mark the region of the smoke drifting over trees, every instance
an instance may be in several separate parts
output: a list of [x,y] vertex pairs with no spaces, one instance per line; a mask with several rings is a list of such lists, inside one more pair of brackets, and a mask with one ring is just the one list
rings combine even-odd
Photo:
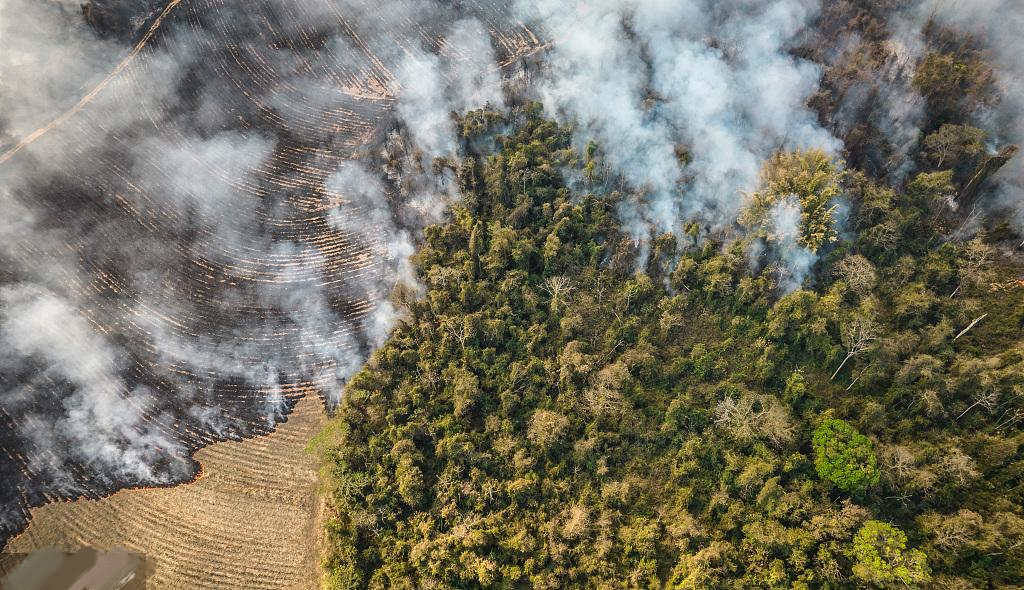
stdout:
[[[107,493],[119,486],[178,482],[194,473],[189,452],[213,439],[263,433],[285,415],[294,397],[314,391],[336,405],[346,380],[385,338],[399,311],[388,297],[396,283],[413,281],[407,262],[421,228],[440,219],[447,200],[460,198],[446,174],[433,175],[432,161],[459,151],[453,113],[537,97],[552,114],[574,124],[580,149],[593,139],[624,190],[639,196],[622,202],[623,232],[641,243],[693,220],[714,231],[733,232],[766,160],[781,149],[817,148],[836,160],[844,156],[841,118],[861,113],[855,93],[831,113],[811,108],[825,71],[842,51],[813,56],[798,51],[820,26],[821,6],[812,0],[587,1],[529,0],[461,9],[442,2],[403,2],[389,7],[345,0],[227,2],[92,1],[83,16],[78,0],[7,0],[0,9],[0,206],[0,339],[0,441],[9,454],[1,459],[0,538],[24,524],[24,507],[49,497]],[[1019,40],[1020,10],[994,0],[987,34],[999,53],[1001,102],[983,122],[992,137],[1021,142]],[[800,288],[818,256],[797,241],[802,210],[785,195],[771,210],[781,291]],[[917,140],[920,106],[906,72],[899,74],[886,102],[914,112],[879,123],[897,146]],[[908,30],[908,63],[924,59],[919,12],[902,11]],[[1002,196],[1019,212],[1021,167],[1004,171]],[[503,93],[501,64],[509,64],[529,83]],[[539,65],[516,62],[548,45]],[[964,12],[951,9],[939,18],[962,24]],[[891,169],[913,169],[914,162],[900,162]],[[139,55],[124,63],[136,43]]]
[[[518,5],[525,17],[539,20],[554,43],[545,79],[539,85],[547,109],[579,123],[584,134],[601,142],[611,163],[636,187],[651,191],[646,206],[634,212],[637,218],[631,232],[645,236],[650,224],[657,232],[677,230],[680,219],[697,219],[719,226],[733,223],[742,205],[741,191],[753,191],[763,160],[778,149],[816,147],[836,151],[840,144],[819,126],[806,102],[816,89],[820,73],[818,66],[786,52],[798,33],[811,22],[817,11],[816,2],[793,0],[780,2],[746,1],[737,2],[602,2],[572,3],[552,1],[522,2]],[[678,157],[678,147],[685,150],[687,158]]]
[[[995,84],[998,89],[999,102],[990,113],[982,113],[982,125],[998,144],[1024,144],[1024,62],[1020,59],[1024,52],[1024,38],[1020,35],[1024,27],[1024,12],[1018,3],[1011,0],[990,0],[937,3],[934,9],[934,15],[938,22],[972,34],[992,55],[992,62],[995,67]],[[1011,212],[1017,231],[1024,229],[1024,159],[1018,157],[1011,160],[999,176],[999,206]],[[924,11],[928,5],[921,5],[918,10]]]

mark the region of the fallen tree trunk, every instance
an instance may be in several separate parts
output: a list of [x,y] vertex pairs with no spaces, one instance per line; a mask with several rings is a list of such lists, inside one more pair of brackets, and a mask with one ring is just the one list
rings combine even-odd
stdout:
[[975,326],[979,322],[989,315],[986,313],[972,321],[967,327],[963,330],[953,339],[954,341],[958,339],[965,334]]
[[1019,150],[1018,145],[1009,145],[1000,150],[998,154],[986,158],[978,167],[971,179],[954,199],[959,208],[974,201],[986,181],[1007,163]]

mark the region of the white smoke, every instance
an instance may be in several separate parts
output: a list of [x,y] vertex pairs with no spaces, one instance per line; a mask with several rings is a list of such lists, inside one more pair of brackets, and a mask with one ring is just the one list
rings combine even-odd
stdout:
[[[168,481],[167,474],[154,471],[155,464],[171,462],[173,476],[181,477],[191,469],[184,448],[167,434],[171,426],[146,413],[154,407],[151,393],[145,390],[130,391],[119,375],[125,367],[125,355],[92,326],[67,300],[49,291],[27,283],[0,288],[0,339],[6,351],[3,361],[5,371],[24,369],[37,362],[39,367],[31,380],[3,393],[5,408],[32,404],[33,397],[62,382],[71,385],[71,394],[63,400],[64,414],[55,416],[35,413],[28,409],[23,431],[38,449],[63,448],[100,477],[111,475],[139,483]],[[30,454],[37,473],[69,487],[62,463],[50,461],[52,455],[44,452]]]
[[493,108],[503,108],[504,102],[494,52],[488,35],[482,24],[474,19],[463,19],[454,23],[445,40],[446,54],[440,55],[425,51],[407,51],[399,65],[397,75],[399,97],[397,107],[398,114],[409,130],[415,145],[429,157],[450,156],[455,154],[456,133],[451,114],[489,105]]
[[501,76],[496,63],[496,56],[487,30],[478,19],[464,18],[454,23],[446,39],[446,45],[450,54],[449,76],[452,80],[450,92],[453,110],[460,113],[468,110],[477,109],[487,105],[497,110],[504,107]]
[[442,75],[441,59],[432,53],[410,53],[400,65],[397,76],[401,91],[397,109],[400,116],[407,124],[413,141],[428,155],[439,155],[453,153],[455,131],[448,104],[443,98],[445,85]]
[[[336,262],[314,245],[276,238],[262,222],[285,198],[262,180],[278,162],[279,139],[249,128],[242,134],[227,117],[236,112],[232,87],[206,68],[201,48],[218,44],[211,32],[164,32],[159,47],[141,55],[145,65],[116,78],[78,115],[4,164],[5,190],[4,254],[24,277],[26,293],[49,293],[63,303],[40,321],[82,316],[94,302],[61,289],[62,282],[81,271],[69,241],[117,258],[134,292],[123,318],[103,318],[146,339],[157,376],[174,382],[190,416],[216,433],[233,432],[237,417],[208,396],[217,379],[238,379],[259,389],[263,411],[272,422],[284,409],[280,377],[319,382],[332,404],[371,347],[381,345],[399,313],[387,297],[395,282],[413,280],[409,261],[417,228],[440,219],[447,196],[421,188],[391,199],[378,171],[351,162],[338,165],[323,181],[323,192],[341,199],[323,216],[330,230],[374,254],[355,262],[343,289],[324,287],[325,276]],[[814,13],[807,2],[607,2],[577,4],[548,1],[521,4],[520,11],[539,21],[554,43],[548,71],[538,90],[549,107],[601,142],[610,159],[635,186],[649,189],[648,207],[634,211],[631,231],[674,229],[688,216],[725,225],[740,206],[739,190],[752,188],[762,159],[780,146],[833,145],[803,106],[818,73],[812,65],[787,55],[786,44]],[[457,154],[457,136],[451,113],[505,103],[489,27],[440,3],[423,2],[410,14],[384,15],[366,5],[352,5],[346,15],[360,35],[359,41],[331,27],[333,11],[305,12],[309,22],[285,22],[281,31],[295,34],[313,27],[333,35],[317,56],[270,51],[264,66],[280,74],[282,82],[260,98],[285,131],[299,137],[319,130],[309,124],[310,114],[347,112],[359,97],[377,92],[376,105],[393,93],[396,114],[424,159]],[[0,107],[9,144],[64,112],[116,67],[129,48],[99,38],[82,24],[77,0],[9,0],[0,7],[7,51],[0,60]],[[55,229],[33,196],[50,174],[78,175],[109,150],[116,154],[117,195],[107,194],[142,220],[161,219],[163,232],[193,235],[183,252],[153,236],[124,245],[110,239],[124,232],[112,222],[87,220]],[[124,383],[130,352],[107,342],[100,362],[108,388],[67,375],[73,401],[113,391],[143,407],[148,393]],[[189,286],[175,279],[182,254],[253,275],[255,287],[233,287],[228,276],[210,276],[220,300],[201,308]],[[137,417],[129,411],[120,426],[103,426],[125,446],[139,442],[143,459],[153,444]],[[337,310],[340,301],[369,310],[359,325],[349,325]],[[332,64],[377,80],[346,79],[342,87],[323,72]],[[178,90],[187,76],[201,76],[186,109]],[[214,330],[203,319],[251,307],[252,313],[230,315]],[[220,16],[253,27],[243,7]],[[427,44],[419,23],[430,23],[439,41]],[[37,347],[11,357],[14,364],[42,354]],[[694,157],[684,166],[675,158],[680,144]],[[275,270],[263,271],[238,265],[266,260]],[[195,318],[194,322],[167,323],[166,318]],[[326,150],[346,149],[326,138]]]
[[[284,21],[280,30],[289,35],[314,29],[332,34],[316,57],[275,49],[262,64],[283,82],[251,102],[273,113],[276,135],[250,125],[252,104],[225,104],[237,90],[202,67],[206,58],[193,48],[220,42],[193,31],[188,39],[168,35],[144,57],[146,66],[116,80],[89,105],[88,116],[53,132],[2,167],[0,255],[13,262],[17,283],[3,289],[3,370],[32,372],[29,380],[4,392],[3,405],[24,404],[53,377],[69,384],[64,415],[33,434],[36,445],[62,453],[61,440],[80,440],[100,473],[116,464],[123,474],[141,480],[158,477],[152,466],[180,453],[146,389],[125,383],[133,351],[124,350],[117,333],[129,324],[145,338],[162,379],[186,371],[195,377],[177,384],[190,416],[216,433],[230,432],[237,416],[203,399],[217,376],[240,379],[262,391],[260,409],[271,423],[285,410],[282,377],[315,381],[336,404],[346,381],[373,347],[382,344],[399,313],[387,297],[395,282],[413,280],[409,262],[418,229],[441,218],[448,196],[425,190],[399,195],[369,163],[341,162],[351,146],[316,125],[323,113],[349,113],[367,95],[377,110],[390,106],[424,159],[457,155],[458,140],[451,114],[485,105],[505,106],[490,26],[440,2],[415,2],[410,13],[392,14],[377,4],[341,2],[346,21],[360,38],[339,31],[334,9],[305,12],[309,22]],[[805,104],[818,88],[819,67],[790,53],[790,47],[818,13],[815,0],[517,0],[514,11],[524,20],[538,25],[552,46],[535,90],[550,113],[576,126],[581,143],[594,138],[613,167],[645,197],[621,211],[627,231],[637,238],[678,229],[691,218],[717,228],[731,227],[766,158],[779,149],[840,147]],[[65,111],[122,59],[128,48],[100,39],[82,24],[77,0],[7,0],[0,4],[0,109],[6,146]],[[146,219],[166,218],[168,229],[196,235],[186,246],[205,264],[231,265],[232,272],[251,272],[254,286],[233,288],[225,276],[209,276],[225,309],[246,309],[225,326],[169,325],[165,317],[203,317],[223,310],[200,309],[188,285],[176,284],[171,264],[181,254],[155,236],[143,243],[110,244],[117,231],[98,222],[53,229],[36,198],[48,175],[86,167],[105,148],[117,153],[118,195],[103,193]],[[966,22],[980,14],[999,55],[1004,139],[1021,142],[1021,11],[1014,0],[983,0],[986,10],[951,9],[944,18]],[[320,245],[281,238],[262,224],[290,190],[330,195],[330,205],[308,214],[365,255],[334,284],[324,284],[337,263]],[[59,286],[67,278],[83,286],[79,256],[91,245],[126,259],[134,295],[108,333],[89,322],[92,300]],[[799,204],[790,199],[776,204],[769,217],[782,290],[798,289],[809,273],[815,255],[799,245]],[[266,183],[267,172],[288,163],[280,155],[285,134],[301,139],[310,132],[326,135],[313,160],[296,165],[294,182]],[[893,118],[892,134],[914,141],[916,104],[894,91],[891,110],[908,107]],[[205,73],[188,109],[177,92],[186,74]],[[1004,198],[1020,200],[1020,164],[1008,173]],[[368,310],[360,322],[347,323],[338,310],[345,304]],[[225,16],[257,27],[241,4]],[[242,268],[241,260],[273,263],[271,270]],[[45,426],[48,418],[26,413],[26,424]],[[907,32],[906,53],[921,51]],[[324,179],[303,176],[309,168],[324,172]],[[350,144],[374,139],[371,129]],[[282,3],[274,10],[298,17]],[[331,65],[346,71],[336,80]]]
[[[695,218],[720,227],[733,223],[742,203],[741,192],[754,189],[762,161],[777,149],[815,147],[836,151],[839,143],[818,125],[806,102],[816,89],[820,73],[816,65],[788,54],[788,45],[816,14],[816,3],[809,0],[736,0],[731,2],[650,0],[562,2],[555,0],[521,0],[517,5],[525,20],[539,22],[555,43],[540,91],[547,109],[579,124],[583,136],[598,139],[612,163],[634,187],[649,191],[648,207],[633,212],[629,230],[639,238],[653,231],[678,231],[681,220]],[[692,159],[684,164],[676,157],[677,147],[684,147]]]
[[142,190],[128,194],[140,211],[150,207],[149,213],[177,226],[182,232],[190,226],[200,226],[199,244],[193,244],[193,248],[217,260],[233,261],[245,255],[240,251],[258,235],[257,218],[258,197],[248,188],[255,185],[258,172],[266,165],[274,150],[274,142],[255,133],[242,134],[236,131],[221,131],[207,137],[194,136],[173,141],[161,136],[144,137],[133,145],[131,179]]
[[100,40],[85,26],[79,0],[4,0],[0,5],[0,37],[3,41],[3,56],[0,60],[0,120],[8,137],[25,136],[73,105],[89,86],[96,84],[125,51],[113,43]]
[[[5,450],[23,453],[32,482],[5,482],[3,500],[78,494],[100,481],[105,486],[163,483],[187,478],[195,466],[186,456],[197,432],[229,437],[252,433],[251,415],[264,416],[271,428],[288,408],[280,379],[320,383],[328,402],[337,404],[343,384],[367,356],[366,341],[378,346],[398,313],[385,298],[412,249],[409,235],[388,222],[383,190],[365,194],[367,201],[347,211],[370,247],[370,273],[348,272],[340,277],[348,303],[367,304],[367,316],[358,322],[344,318],[323,286],[329,264],[315,247],[279,239],[263,221],[285,199],[289,184],[267,185],[281,141],[255,129],[239,130],[237,90],[206,69],[201,50],[217,41],[207,34],[165,26],[158,45],[140,54],[132,66],[90,95],[131,49],[102,39],[84,25],[79,1],[13,0],[0,3],[0,28],[5,50],[0,56],[0,154],[51,121],[61,121],[0,165],[0,262],[5,286],[0,287],[0,409],[17,427],[4,435]],[[321,85],[301,101],[327,111],[339,105],[337,90]],[[299,136],[310,129],[279,100],[282,127]],[[4,512],[0,532],[14,529],[24,519],[23,506]],[[207,274],[198,284],[216,295],[213,301],[200,301],[195,281],[182,280],[181,272]],[[295,62],[282,56],[272,66],[295,79]],[[227,381],[239,386],[236,400],[215,391]],[[60,118],[85,95],[92,99],[71,117]],[[111,265],[118,280],[103,282],[101,265]],[[349,192],[344,183],[360,179],[340,179],[327,190]],[[157,395],[141,383],[171,384]],[[193,420],[198,429],[182,431],[181,418]],[[186,75],[195,96],[181,94]],[[126,215],[96,215],[115,208]],[[384,264],[372,259],[383,250]],[[252,281],[235,287],[239,276]]]
[[769,228],[769,240],[772,246],[772,254],[778,258],[771,266],[776,276],[776,287],[784,294],[792,292],[802,287],[818,257],[816,253],[800,244],[802,207],[799,198],[793,194],[772,204],[768,214]]

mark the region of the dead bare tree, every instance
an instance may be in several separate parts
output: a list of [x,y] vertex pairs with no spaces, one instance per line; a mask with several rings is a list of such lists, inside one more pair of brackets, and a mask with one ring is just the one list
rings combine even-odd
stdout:
[[945,453],[943,458],[939,464],[939,466],[943,473],[956,481],[958,485],[963,486],[968,484],[979,476],[975,460],[960,449],[954,446],[948,449]]
[[749,394],[734,398],[728,395],[716,405],[714,413],[715,424],[739,440],[746,441],[756,438],[764,438],[777,447],[782,447],[792,442],[795,437],[795,427],[791,416],[786,408],[775,397]]
[[961,291],[964,286],[971,286],[983,283],[987,275],[986,270],[993,253],[993,249],[978,238],[975,238],[966,243],[963,249],[963,253],[957,260],[959,279],[957,286],[951,294],[950,298],[954,297]]
[[465,351],[465,346],[470,336],[469,330],[467,330],[465,323],[457,319],[453,318],[447,321],[443,324],[448,334],[458,341],[462,350]]
[[552,312],[556,312],[559,304],[568,301],[574,287],[569,279],[562,275],[549,277],[541,284],[541,289],[549,295],[550,299]]
[[622,362],[616,362],[601,369],[596,376],[592,385],[583,392],[583,399],[592,413],[599,415],[620,415],[627,409],[627,401],[621,392],[621,388],[629,378],[628,370]]
[[963,509],[952,515],[933,516],[934,522],[933,528],[935,537],[935,544],[942,549],[949,551],[956,551],[976,540],[978,531],[984,522],[981,516],[969,510]]
[[913,475],[918,462],[918,458],[911,448],[904,446],[896,445],[886,449],[883,455],[883,460],[889,476],[896,484],[901,485],[910,480]]
[[877,272],[873,264],[866,258],[860,255],[850,255],[839,262],[835,270],[835,274],[840,280],[844,281],[853,292],[859,295],[869,294],[877,282]]
[[957,421],[977,406],[982,406],[990,411],[998,405],[999,397],[999,392],[993,388],[986,388],[978,390],[975,395],[973,404],[956,417],[955,421]]
[[856,317],[844,329],[841,336],[842,341],[847,353],[844,359],[831,377],[830,381],[834,379],[849,360],[871,348],[873,342],[877,340],[877,328],[873,321],[864,317]]

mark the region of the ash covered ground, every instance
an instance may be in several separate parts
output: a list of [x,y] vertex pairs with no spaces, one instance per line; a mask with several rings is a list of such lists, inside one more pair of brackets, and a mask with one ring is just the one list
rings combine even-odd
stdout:
[[[337,402],[343,382],[385,335],[394,313],[386,295],[402,277],[416,230],[437,217],[446,189],[416,170],[427,159],[408,151],[407,133],[395,112],[397,91],[408,85],[418,59],[442,61],[491,77],[498,63],[531,51],[538,42],[529,30],[488,2],[452,7],[412,2],[392,3],[393,13],[382,16],[376,3],[191,0],[96,0],[80,7],[77,2],[17,0],[5,3],[1,20],[11,55],[0,113],[0,201],[5,209],[0,250],[0,336],[5,352],[0,359],[0,545],[25,525],[28,508],[53,499],[103,496],[123,487],[177,484],[196,475],[192,452],[212,441],[257,435],[270,431],[302,394],[320,395],[329,406]],[[477,92],[437,81],[422,91],[448,93],[456,102]],[[436,115],[411,100],[402,104],[406,115],[428,122]]]

